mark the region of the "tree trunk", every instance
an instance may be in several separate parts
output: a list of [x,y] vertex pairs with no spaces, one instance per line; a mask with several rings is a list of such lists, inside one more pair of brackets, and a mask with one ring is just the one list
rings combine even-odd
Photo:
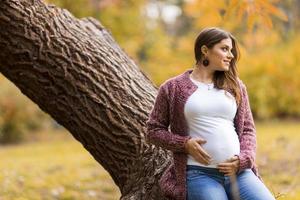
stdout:
[[147,144],[144,137],[145,129],[145,124],[157,93],[157,89],[147,77],[116,43],[109,32],[99,22],[92,18],[76,19],[66,10],[57,8],[51,5],[47,5],[40,0],[1,0],[0,5],[0,72],[15,84],[23,93],[40,107],[45,112],[52,116],[57,122],[65,127],[109,173],[122,194],[121,199],[163,199],[158,187],[157,181],[171,160],[171,152]]

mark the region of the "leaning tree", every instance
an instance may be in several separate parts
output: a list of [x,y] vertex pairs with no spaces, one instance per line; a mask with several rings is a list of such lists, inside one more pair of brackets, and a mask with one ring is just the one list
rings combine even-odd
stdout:
[[51,5],[47,5],[40,0],[0,0],[0,72],[17,86],[23,94],[29,98],[72,134],[94,158],[100,164],[105,168],[121,191],[121,199],[163,199],[158,186],[158,180],[166,168],[172,161],[172,156],[170,152],[146,143],[145,138],[145,125],[148,115],[153,104],[157,93],[157,88],[132,60],[118,45],[112,37],[109,31],[96,20],[92,18],[77,19],[65,9],[61,9]]

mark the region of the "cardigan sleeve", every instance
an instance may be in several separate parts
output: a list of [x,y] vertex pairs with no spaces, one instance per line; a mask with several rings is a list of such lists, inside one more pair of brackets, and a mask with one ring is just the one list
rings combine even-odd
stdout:
[[169,102],[167,86],[166,84],[162,84],[159,88],[158,93],[155,100],[154,105],[151,111],[148,119],[146,123],[146,140],[151,143],[155,145],[174,152],[178,152],[187,153],[185,147],[186,142],[192,137],[190,136],[181,136],[168,131],[168,129],[170,122],[169,111],[170,107]]
[[250,106],[249,99],[246,86],[243,84],[242,90],[243,89],[242,93],[244,100],[245,111],[244,116],[245,116],[242,133],[240,137],[240,154],[238,155],[240,160],[239,171],[239,172],[247,168],[250,168],[254,167],[255,163],[256,149],[257,144],[256,135],[256,130]]

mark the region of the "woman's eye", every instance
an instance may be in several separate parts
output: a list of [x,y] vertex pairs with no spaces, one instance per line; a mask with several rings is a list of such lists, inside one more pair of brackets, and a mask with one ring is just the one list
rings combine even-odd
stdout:
[[227,50],[225,51],[229,50],[225,47],[223,47],[222,50]]

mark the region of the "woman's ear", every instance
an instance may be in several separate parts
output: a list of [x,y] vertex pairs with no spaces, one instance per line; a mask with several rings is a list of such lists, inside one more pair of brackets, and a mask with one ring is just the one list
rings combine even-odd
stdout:
[[202,45],[201,48],[201,52],[203,55],[207,55],[208,51],[208,49],[206,45]]

